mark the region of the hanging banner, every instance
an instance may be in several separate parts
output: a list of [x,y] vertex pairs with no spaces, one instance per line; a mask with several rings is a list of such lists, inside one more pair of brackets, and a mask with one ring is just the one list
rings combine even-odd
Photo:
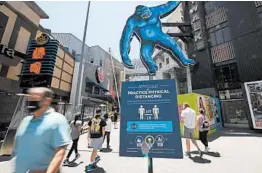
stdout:
[[120,156],[133,157],[144,157],[145,153],[143,149],[147,148],[149,152],[145,155],[151,158],[183,158],[178,111],[177,104],[177,94],[174,80],[154,80],[150,81],[146,81],[124,82],[122,88],[121,111],[120,147]]
[[262,81],[254,81],[256,82],[251,82],[245,83],[245,90],[246,90],[249,107],[252,120],[254,130],[255,129],[262,129]]

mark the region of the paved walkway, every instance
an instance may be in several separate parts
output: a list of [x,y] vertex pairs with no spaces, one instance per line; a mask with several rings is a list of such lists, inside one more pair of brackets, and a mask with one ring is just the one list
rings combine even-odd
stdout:
[[[211,151],[208,155],[204,155],[202,160],[197,154],[192,154],[192,160],[186,157],[182,160],[166,159],[153,159],[154,173],[248,173],[261,173],[262,140],[262,134],[249,133],[249,131],[224,129],[219,135],[212,135],[210,145]],[[106,173],[147,173],[147,159],[143,158],[131,158],[119,157],[119,130],[113,129],[112,136],[111,135],[112,142],[111,144],[113,151],[108,153],[99,153],[102,159],[98,165],[104,168],[98,169],[93,173],[102,173],[106,170]],[[89,162],[89,158],[92,150],[87,149],[87,143],[86,134],[81,136],[79,143],[79,149],[81,156],[71,167],[63,167],[62,172],[65,173],[84,173],[85,167]],[[4,162],[0,162],[0,173],[11,173],[11,168],[12,162],[8,161]],[[185,141],[183,138],[183,146],[185,146]],[[73,153],[71,157],[75,157]]]

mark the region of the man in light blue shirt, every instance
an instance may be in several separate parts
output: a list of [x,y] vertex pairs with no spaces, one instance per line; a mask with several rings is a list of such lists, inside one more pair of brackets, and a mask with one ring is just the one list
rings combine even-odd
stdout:
[[28,91],[28,109],[31,114],[23,119],[17,131],[15,141],[14,154],[16,158],[15,173],[31,173],[36,172],[51,173],[55,173],[59,172],[60,166],[65,154],[67,145],[70,143],[69,124],[64,116],[54,111],[54,109],[49,107],[52,101],[53,93],[50,89],[46,88],[33,88]]

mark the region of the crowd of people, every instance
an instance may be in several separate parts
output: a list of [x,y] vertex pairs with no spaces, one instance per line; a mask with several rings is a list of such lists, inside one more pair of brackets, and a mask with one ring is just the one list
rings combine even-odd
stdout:
[[[70,157],[74,150],[75,154],[75,160],[80,157],[78,150],[78,143],[83,127],[80,118],[80,114],[76,114],[74,120],[69,123],[63,115],[56,112],[51,106],[53,96],[53,92],[47,88],[33,88],[28,90],[28,106],[29,116],[26,116],[21,122],[15,137],[13,157],[16,157],[15,162],[15,173],[59,173],[61,163],[70,164]],[[95,170],[97,162],[101,159],[97,152],[100,151],[105,140],[107,148],[110,148],[110,137],[113,121],[114,123],[114,128],[117,128],[118,111],[116,109],[111,116],[108,112],[102,115],[102,111],[98,108],[94,117],[91,118],[88,123],[88,146],[93,149],[90,158],[90,163],[87,167],[87,171]],[[196,123],[196,112],[192,109],[190,107],[188,103],[184,103],[181,115],[181,120],[184,124],[184,136],[186,139],[186,155],[190,157],[190,139],[198,150],[201,158],[203,154],[203,152],[198,145],[194,137],[194,133],[196,129],[199,129],[199,137],[204,146],[206,152],[209,150],[208,145],[207,136],[209,129],[209,123],[205,115],[204,109],[199,110],[200,114]],[[72,144],[64,162],[63,162],[66,152],[67,147],[72,141]]]

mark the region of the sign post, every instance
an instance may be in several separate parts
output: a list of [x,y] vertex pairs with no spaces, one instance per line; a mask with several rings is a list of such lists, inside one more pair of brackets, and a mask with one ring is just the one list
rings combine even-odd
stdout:
[[147,157],[148,161],[148,173],[153,173],[153,158],[165,158],[182,159],[183,157],[180,129],[177,101],[177,96],[175,84],[175,80],[150,80],[146,81],[124,82],[122,87],[121,112],[120,139],[120,156],[131,157]]
[[[153,158],[149,157],[148,158],[148,173],[153,173]],[[154,77],[149,75],[149,82],[151,79],[152,81]]]

